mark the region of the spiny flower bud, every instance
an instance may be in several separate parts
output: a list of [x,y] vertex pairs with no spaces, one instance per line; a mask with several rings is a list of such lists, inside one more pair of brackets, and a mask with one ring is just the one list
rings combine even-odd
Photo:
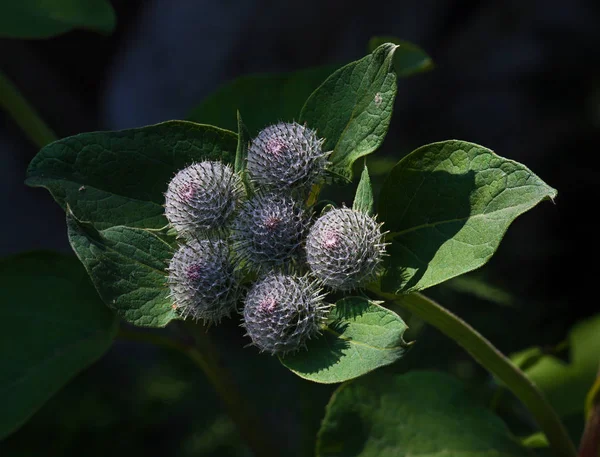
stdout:
[[383,241],[383,235],[380,231],[381,224],[377,223],[375,219],[366,214],[347,208],[330,210],[320,217],[310,229],[306,243],[307,261],[312,271],[313,275],[329,287],[340,290],[349,290],[364,286],[376,278],[385,248]]
[[253,141],[248,151],[247,158],[247,168],[251,179],[259,185],[279,190],[297,188],[306,188],[321,179],[324,175],[327,164],[327,153],[322,151],[323,140],[317,137],[316,131],[296,123],[279,123],[263,129]]
[[272,354],[283,354],[296,351],[306,346],[306,342],[320,333],[320,329],[327,316],[330,306],[323,301],[324,296],[315,281],[310,279],[306,276],[298,277],[271,273],[253,286],[247,294],[243,314],[244,320],[243,324],[254,345],[262,351],[266,351]]
[[257,194],[252,198],[243,203],[232,224],[232,237],[236,253],[242,262],[251,269],[259,271],[265,268],[279,266],[286,262],[294,259],[301,251],[300,246],[306,234],[309,221],[309,216],[300,202],[287,195],[271,193]]
[[169,273],[168,282],[170,289],[170,295],[174,301],[174,306],[184,318],[190,316],[197,320],[201,319],[209,323],[215,323],[220,321],[222,317],[229,316],[235,309],[238,297],[238,290],[237,273],[231,260],[229,249],[225,241],[210,239],[193,240],[187,244],[182,245],[172,258],[168,269]]
[[206,231],[222,228],[233,213],[237,205],[244,194],[244,188],[240,177],[234,173],[231,167],[215,161],[203,161],[191,165],[179,171],[172,180],[165,195],[165,215],[178,234],[187,238],[191,238]]

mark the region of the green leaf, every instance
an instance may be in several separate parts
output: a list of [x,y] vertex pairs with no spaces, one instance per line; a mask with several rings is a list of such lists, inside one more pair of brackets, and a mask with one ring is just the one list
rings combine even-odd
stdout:
[[402,159],[392,170],[384,183],[380,196],[378,214],[385,223],[384,228],[390,231],[388,251],[390,255],[385,261],[386,270],[381,283],[382,290],[395,293],[406,293],[422,290],[482,266],[491,258],[512,221],[545,199],[553,199],[558,193],[523,165],[499,156],[487,148],[468,142],[451,140],[423,146]]
[[88,29],[105,34],[113,33],[116,23],[116,16],[111,4],[105,0],[54,0],[50,1],[30,0],[7,0],[0,3],[0,37],[19,38],[46,38],[61,34],[77,28],[82,29]]
[[238,78],[224,85],[207,98],[191,111],[188,120],[215,125],[235,131],[237,126],[235,114],[237,110],[244,113],[245,122],[251,135],[255,135],[261,130],[267,126],[281,121],[290,122],[297,119],[303,104],[310,95],[337,67],[330,65],[293,72],[249,75]]
[[382,143],[388,130],[397,89],[396,84],[396,75],[393,68],[393,58],[397,45],[388,43],[380,46],[369,55],[360,60],[351,63],[334,72],[307,100],[300,115],[300,120],[307,123],[308,127],[318,130],[318,134],[325,139],[324,150],[331,150],[332,171],[351,180],[352,174],[352,165],[358,158],[374,152]]
[[475,402],[459,381],[445,374],[430,372],[413,372],[403,375],[394,375],[379,372],[342,385],[332,396],[318,435],[316,456],[321,457],[426,457],[437,456],[460,457],[505,457],[532,456],[511,434],[501,419]]
[[166,269],[173,254],[173,248],[154,233],[141,229],[122,226],[116,226],[100,231],[96,230],[91,224],[79,221],[71,214],[67,214],[67,225],[69,240],[73,249],[89,274],[100,296],[107,305],[118,313],[123,319],[137,326],[162,327],[178,317],[169,298],[169,289],[166,282]]
[[365,164],[356,192],[353,204],[353,209],[367,214],[372,214],[374,204],[373,195],[371,184],[368,171],[366,164]]
[[237,144],[237,137],[235,133],[210,126],[183,121],[170,121],[161,124],[121,131],[84,133],[63,139],[44,147],[34,158],[28,167],[26,184],[47,188],[63,208],[69,206],[79,219],[92,222],[98,230],[120,225],[133,227],[158,229],[168,224],[164,214],[164,194],[172,177],[176,172],[195,161],[210,159],[233,163]]
[[528,363],[524,370],[527,375],[542,391],[550,403],[560,416],[564,417],[575,414],[579,414],[584,410],[585,400],[589,390],[595,382],[598,369],[600,349],[600,314],[578,324],[570,331],[567,342],[569,349],[569,361],[565,362],[552,355],[543,354],[539,348],[531,348],[512,355],[511,359],[517,364],[531,360],[535,363]]
[[412,43],[389,36],[378,36],[372,38],[369,42],[369,51],[373,51],[379,46],[385,43],[392,43],[399,46],[394,55],[394,68],[399,77],[404,77],[411,76],[415,74],[431,70],[435,67],[432,60],[423,49]]
[[249,138],[249,133],[245,125],[242,120],[239,110],[237,113],[238,127],[237,129],[238,133],[238,139],[235,159],[234,168],[235,172],[240,173],[244,172],[245,168],[246,161],[248,148]]
[[407,327],[400,317],[393,312],[363,297],[347,297],[337,302],[330,315],[328,323],[321,336],[309,342],[307,351],[301,351],[281,358],[282,364],[301,377],[318,383],[339,383],[360,376],[382,366],[388,365],[403,357],[409,345],[402,339]]
[[0,322],[0,358],[2,362],[0,373],[0,402],[2,406],[0,417],[0,440],[20,426],[74,376],[97,360],[110,346],[115,335],[118,321],[114,313],[104,306],[90,283],[86,273],[76,258],[48,252],[31,252],[0,260],[0,302],[3,306],[3,318]]

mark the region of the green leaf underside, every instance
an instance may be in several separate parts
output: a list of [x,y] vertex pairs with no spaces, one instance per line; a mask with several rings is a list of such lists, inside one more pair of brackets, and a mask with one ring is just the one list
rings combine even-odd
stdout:
[[318,435],[316,456],[321,457],[421,457],[441,456],[446,457],[504,457],[531,456],[530,452],[519,444],[502,421],[490,411],[480,406],[470,397],[461,383],[447,374],[417,371],[402,375],[394,375],[378,372],[343,385],[332,396]]
[[321,383],[339,383],[360,376],[382,366],[389,365],[402,357],[409,346],[402,338],[407,327],[400,317],[391,311],[363,297],[347,297],[337,302],[331,313],[328,323],[322,334],[308,343],[307,349],[280,358],[283,365],[302,378]]
[[365,165],[357,188],[353,204],[353,208],[354,210],[368,214],[372,214],[374,204],[372,187],[368,171],[367,166]]
[[482,266],[493,255],[509,225],[516,217],[532,208],[542,200],[554,198],[558,193],[520,163],[500,157],[485,147],[463,141],[451,140],[423,146],[402,159],[392,170],[384,183],[380,196],[378,214],[385,223],[383,228],[391,232],[388,237],[391,242],[387,249],[389,255],[384,262],[386,269],[381,282],[382,290],[395,293],[407,293],[422,290]]
[[2,362],[0,373],[0,440],[18,428],[55,393],[75,375],[98,359],[110,346],[115,335],[118,322],[116,315],[104,306],[90,282],[85,271],[76,258],[48,252],[32,252],[0,260],[0,301],[3,305],[3,318],[0,324],[0,358]]
[[432,59],[418,46],[412,43],[390,36],[372,37],[369,43],[369,50],[372,51],[384,43],[392,43],[399,46],[394,55],[394,67],[398,76],[405,77],[433,69],[434,65]]
[[105,0],[54,0],[50,1],[30,0],[6,0],[0,3],[0,37],[19,38],[46,38],[61,34],[77,28],[93,30],[105,34],[113,33],[116,23],[116,16],[111,4]]
[[195,161],[208,160],[221,160],[227,163],[234,163],[237,144],[237,134],[211,126],[201,125],[185,121],[169,121],[160,124],[122,131],[85,133],[62,139],[43,148],[32,161],[28,169],[26,183],[31,186],[46,187],[63,209],[68,205],[80,220],[91,221],[100,230],[119,225],[133,227],[158,229],[165,226],[167,221],[164,215],[164,195],[170,181],[176,172]]
[[388,130],[397,89],[396,84],[396,75],[393,68],[393,56],[397,46],[389,43],[380,46],[371,54],[360,60],[351,63],[337,70],[320,86],[315,91],[306,102],[300,115],[301,122],[306,122],[309,127],[317,130],[320,137],[325,138],[323,149],[332,151],[330,158],[332,171],[349,179],[352,177],[352,164],[359,158],[375,151],[382,143]]
[[91,224],[79,221],[73,215],[67,214],[67,225],[69,240],[73,249],[85,267],[103,301],[126,321],[137,326],[163,327],[178,316],[172,307],[173,303],[168,296],[169,290],[166,280],[166,269],[173,254],[172,247],[154,234],[142,229],[120,226],[116,226],[98,232]]
[[568,362],[563,361],[552,355],[544,354],[540,348],[531,348],[510,357],[517,365],[528,364],[523,369],[527,375],[542,391],[557,413],[563,417],[575,414],[582,414],[587,393],[597,377],[600,349],[600,315],[596,315],[576,325],[569,333],[568,339],[569,353]]
[[269,125],[279,122],[291,122],[298,119],[298,115],[305,101],[311,94],[338,66],[329,65],[293,72],[249,75],[238,78],[224,85],[208,97],[189,114],[188,119],[193,121],[217,125],[235,131],[237,127],[236,116],[236,109],[242,113],[250,134],[254,136],[261,130]]

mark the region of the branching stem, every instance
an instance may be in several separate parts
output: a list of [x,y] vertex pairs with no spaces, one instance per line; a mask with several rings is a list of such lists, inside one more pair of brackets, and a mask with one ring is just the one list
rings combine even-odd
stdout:
[[217,350],[212,343],[205,327],[192,323],[185,324],[194,341],[180,341],[157,334],[120,329],[119,337],[131,341],[150,343],[160,347],[177,350],[185,354],[203,371],[210,383],[221,398],[231,418],[236,425],[243,439],[256,457],[274,457],[278,455],[270,441],[265,435],[264,431],[259,428],[260,421],[257,415],[249,411],[249,402],[243,398],[231,375],[221,361]]
[[40,148],[58,139],[56,135],[46,124],[40,117],[36,111],[27,101],[12,82],[0,70],[0,108],[4,109],[16,122],[34,144]]
[[432,300],[418,293],[406,295],[395,295],[373,290],[373,292],[397,305],[410,311],[438,329],[458,343],[472,355],[474,359],[506,385],[509,390],[526,406],[546,436],[554,453],[558,457],[577,457],[577,451],[560,419],[537,386],[514,364],[477,331],[464,321]]

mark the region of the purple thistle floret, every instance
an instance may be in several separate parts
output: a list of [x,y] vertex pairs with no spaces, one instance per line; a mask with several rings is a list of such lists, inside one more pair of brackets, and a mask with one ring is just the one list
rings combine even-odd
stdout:
[[260,186],[276,190],[306,189],[323,178],[328,164],[327,160],[328,152],[322,152],[323,140],[318,137],[315,131],[297,123],[279,123],[263,129],[253,141],[248,151],[247,162],[247,168],[250,178]]
[[214,161],[203,161],[191,165],[178,172],[169,184],[165,197],[165,215],[179,236],[190,239],[206,232],[222,229],[226,225],[245,193],[241,178],[235,174],[230,166]]
[[185,318],[190,317],[196,320],[203,320],[208,323],[217,323],[224,317],[229,316],[236,308],[237,301],[239,297],[238,274],[232,261],[227,243],[221,240],[203,239],[191,241],[187,244],[183,244],[174,255],[169,266],[168,284],[170,289],[170,296],[174,303],[174,308]]
[[381,262],[385,252],[385,244],[380,230],[381,226],[374,218],[361,212],[346,208],[331,209],[319,218],[311,228],[306,241],[306,248],[307,260],[313,275],[325,285],[337,290],[346,291],[362,287],[366,285],[377,277],[381,269]]
[[254,285],[247,294],[243,314],[243,324],[254,345],[261,351],[265,351],[274,354],[283,354],[297,351],[305,347],[308,340],[318,335],[330,309],[331,305],[324,302],[324,296],[316,281],[306,276],[299,277],[275,273],[271,273]]

